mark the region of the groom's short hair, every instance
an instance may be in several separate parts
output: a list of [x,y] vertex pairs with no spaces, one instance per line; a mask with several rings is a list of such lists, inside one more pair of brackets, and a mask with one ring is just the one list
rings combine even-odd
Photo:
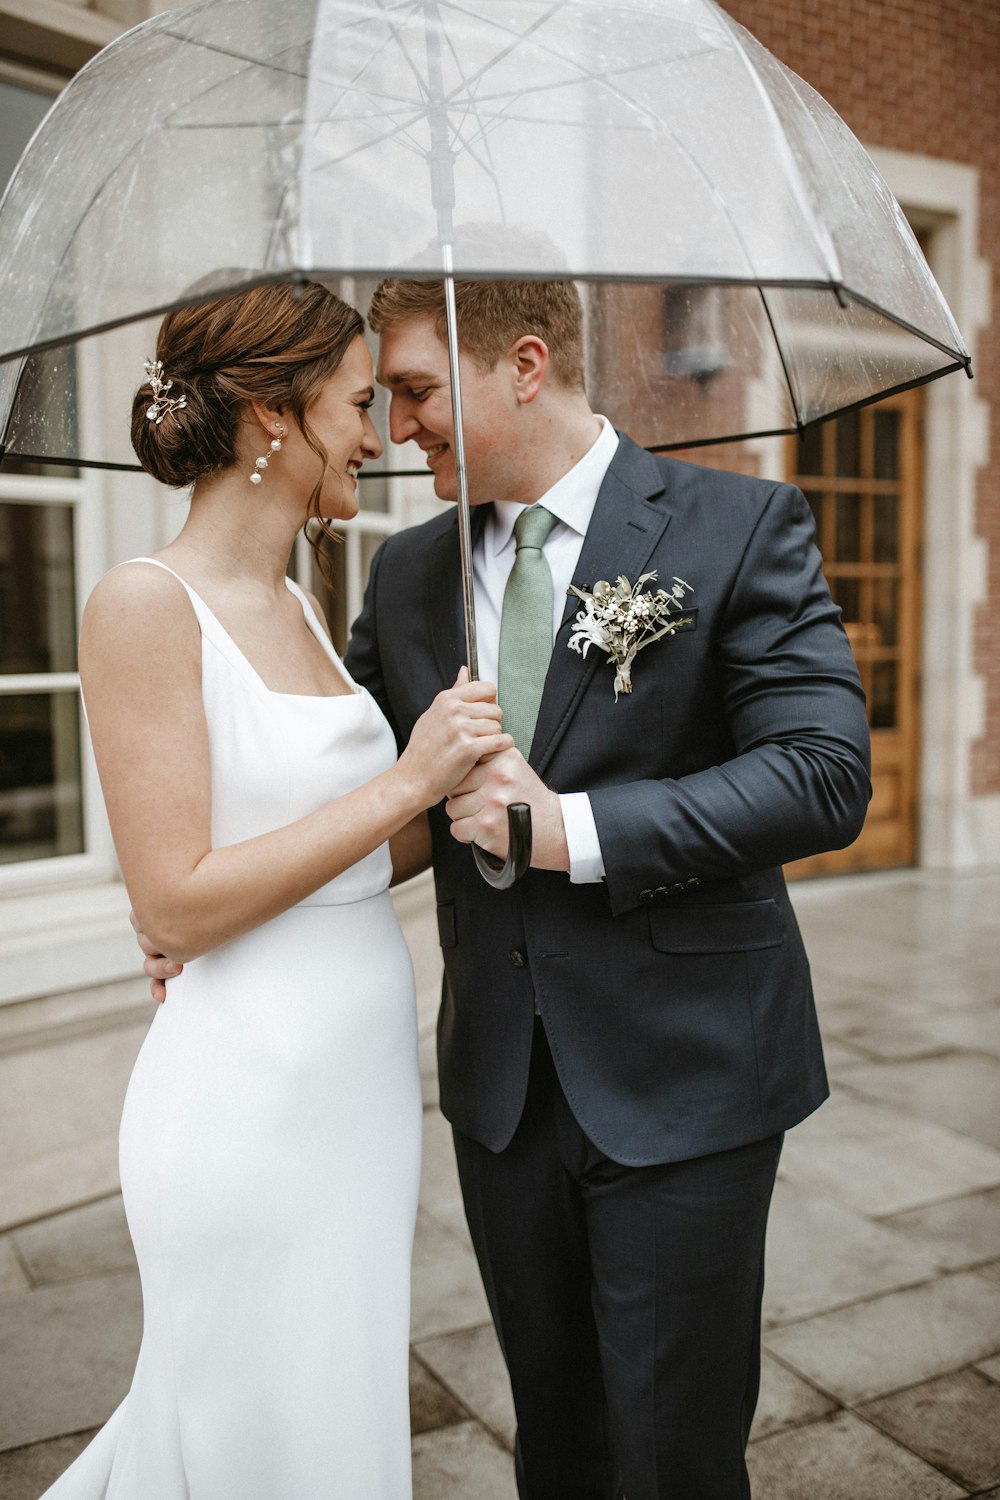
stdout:
[[[523,279],[456,280],[455,291],[460,346],[484,372],[492,370],[518,337],[535,334],[548,346],[553,377],[564,387],[584,389],[583,306],[573,280]],[[471,224],[455,226],[455,251],[467,266],[479,263],[486,269],[514,266],[550,271],[561,267],[565,258],[548,237],[523,227]],[[393,324],[420,317],[432,317],[437,334],[445,343],[447,330],[443,281],[392,277],[382,280],[373,295],[368,321],[376,334]],[[414,266],[440,266],[440,249],[435,243],[414,260]]]

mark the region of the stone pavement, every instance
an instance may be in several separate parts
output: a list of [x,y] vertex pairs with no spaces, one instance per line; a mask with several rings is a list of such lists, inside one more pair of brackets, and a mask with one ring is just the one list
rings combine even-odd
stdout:
[[[972,1495],[1000,1500],[1000,874],[961,877],[907,872],[799,885],[793,893],[813,964],[833,1088],[833,1098],[786,1142],[771,1224],[765,1315],[763,1386],[749,1457],[756,1500],[941,1500]],[[119,1198],[108,1196],[0,1235],[0,1498],[34,1500],[107,1416],[129,1383],[140,1328],[138,1286]],[[464,1224],[447,1128],[437,1109],[432,1055],[433,985],[424,985],[421,1026],[427,1108],[425,1166],[413,1273],[412,1398],[416,1500],[517,1500],[510,1461],[514,1417]]]

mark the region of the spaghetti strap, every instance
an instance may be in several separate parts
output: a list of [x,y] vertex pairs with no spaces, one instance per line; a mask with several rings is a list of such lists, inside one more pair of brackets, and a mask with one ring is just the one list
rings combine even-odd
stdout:
[[304,701],[324,702],[362,695],[363,691],[353,680],[338,655],[304,591],[291,579],[286,576],[285,583],[300,605],[308,629],[314,635],[342,679],[348,691],[344,693],[320,695],[283,694],[268,687],[240,647],[206,602],[180,574],[159,559],[142,556],[127,560],[117,566],[121,567],[134,563],[147,563],[172,575],[185,589],[197,617],[203,638],[209,641],[244,677],[258,691],[278,697],[303,697]]
[[128,566],[134,563],[145,563],[160,568],[175,577],[187,589],[189,593],[193,591],[183,578],[165,563],[156,558],[145,556],[139,556],[134,558],[124,560],[118,567]]

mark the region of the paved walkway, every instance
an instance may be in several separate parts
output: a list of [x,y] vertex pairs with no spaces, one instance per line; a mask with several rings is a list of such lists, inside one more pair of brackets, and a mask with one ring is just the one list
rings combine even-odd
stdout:
[[[941,1500],[972,1495],[1000,1500],[1000,876],[951,877],[909,873],[800,885],[794,896],[812,959],[833,1085],[833,1099],[790,1137],[783,1157],[770,1234],[763,1388],[750,1454],[755,1500]],[[119,1198],[108,1197],[0,1235],[0,1498],[33,1500],[73,1457],[127,1389],[140,1331],[139,1291]],[[516,1500],[510,1455],[514,1424],[502,1367],[464,1225],[447,1129],[436,1107],[429,999],[422,1020],[427,1108],[425,1169],[414,1266],[412,1393],[416,1500]]]

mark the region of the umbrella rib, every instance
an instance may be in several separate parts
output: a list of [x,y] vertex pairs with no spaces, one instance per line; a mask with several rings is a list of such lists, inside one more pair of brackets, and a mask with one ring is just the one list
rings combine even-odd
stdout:
[[729,33],[735,53],[765,109],[775,125],[778,150],[785,164],[788,180],[794,184],[796,201],[811,227],[816,239],[826,258],[829,279],[837,286],[842,282],[842,272],[835,244],[825,226],[818,217],[804,186],[802,175],[788,144],[787,138],[778,118],[774,103],[741,45],[731,18],[720,8],[722,23]]
[[256,58],[233,48],[212,41],[183,34],[164,27],[161,34],[173,40],[204,51],[228,58],[232,61],[245,64],[250,69],[263,68],[269,71],[283,73],[295,78],[308,81],[308,72],[285,65],[280,65],[270,57],[264,58]]
[[[462,84],[467,88],[509,56],[521,45],[561,10],[565,8],[566,0],[554,0],[547,11],[534,22],[525,32],[514,34],[507,28],[495,23],[500,31],[506,31],[512,38],[509,44],[476,72],[468,76],[462,75]],[[450,2],[446,8],[476,20],[483,19],[465,7]]]
[[962,367],[971,373],[971,357],[965,347],[955,348],[945,343],[900,317],[873,300],[847,286],[843,286],[839,289],[852,300],[883,317],[898,327],[935,348],[942,353],[959,360]]
[[759,286],[758,291],[772,335],[773,343],[777,351],[781,365],[797,429],[801,433],[804,425],[800,408],[794,389],[784,350],[779,339],[768,300],[763,286]]
[[[481,159],[475,148],[477,136],[468,141],[462,134],[461,123],[455,126],[455,135],[464,150],[478,165],[493,185],[501,221],[506,222],[506,215],[498,175],[487,136],[487,132],[475,96],[475,86],[467,90],[468,102],[465,119],[468,119],[470,112],[474,115],[479,138],[482,142],[486,160]],[[457,53],[446,28],[443,27],[445,41],[457,67],[461,67]],[[499,123],[498,119],[493,121],[494,127]]]

